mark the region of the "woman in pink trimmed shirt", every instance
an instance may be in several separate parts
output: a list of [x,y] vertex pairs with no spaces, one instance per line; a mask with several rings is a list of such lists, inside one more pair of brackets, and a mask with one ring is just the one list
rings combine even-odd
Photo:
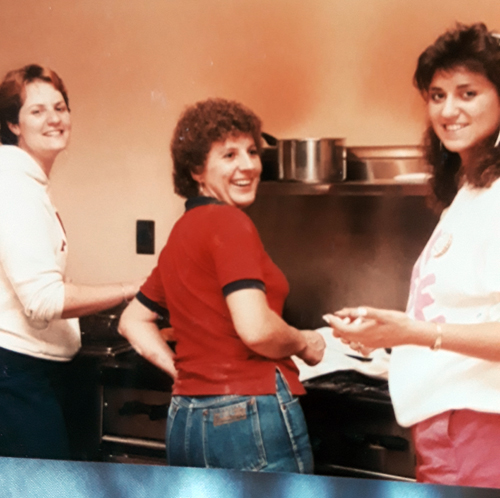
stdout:
[[372,348],[392,348],[389,382],[390,391],[398,423],[412,428],[417,457],[417,479],[422,482],[469,486],[500,487],[500,325],[500,130],[500,36],[479,23],[470,26],[460,25],[441,36],[420,55],[415,75],[415,83],[425,99],[430,124],[425,143],[427,158],[433,169],[431,184],[435,203],[443,209],[440,221],[414,267],[406,313],[365,307],[347,308],[325,318],[334,330],[334,334],[361,351]]

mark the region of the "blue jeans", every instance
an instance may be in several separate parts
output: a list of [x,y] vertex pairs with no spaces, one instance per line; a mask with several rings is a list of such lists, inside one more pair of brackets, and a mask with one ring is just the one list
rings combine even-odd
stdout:
[[0,348],[0,456],[64,459],[70,458],[69,445],[64,418],[54,387],[58,376],[64,376],[66,364],[62,363],[35,358]]
[[278,370],[276,376],[277,391],[275,395],[244,396],[236,395],[191,397],[181,396],[174,396],[169,407],[166,436],[167,456],[168,463],[173,466],[183,466],[275,472],[313,473],[313,457],[305,420],[298,398],[292,396],[286,382]]

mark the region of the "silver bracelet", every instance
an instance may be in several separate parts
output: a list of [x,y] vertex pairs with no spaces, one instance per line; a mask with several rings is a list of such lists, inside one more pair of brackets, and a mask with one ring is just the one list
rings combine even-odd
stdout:
[[442,328],[440,324],[436,324],[436,328],[437,336],[435,341],[433,345],[430,349],[433,351],[436,351],[440,349],[442,344]]

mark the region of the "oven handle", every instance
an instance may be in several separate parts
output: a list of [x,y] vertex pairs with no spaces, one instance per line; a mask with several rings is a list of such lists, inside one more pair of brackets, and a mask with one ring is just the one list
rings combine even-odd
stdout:
[[154,405],[148,404],[138,401],[126,401],[118,411],[119,415],[124,416],[132,416],[142,414],[148,415],[149,419],[152,421],[166,419],[168,415],[168,404]]
[[166,447],[166,443],[159,441],[144,439],[145,438],[124,437],[105,434],[101,438],[102,442],[118,444],[123,445],[129,445],[142,448],[165,451]]

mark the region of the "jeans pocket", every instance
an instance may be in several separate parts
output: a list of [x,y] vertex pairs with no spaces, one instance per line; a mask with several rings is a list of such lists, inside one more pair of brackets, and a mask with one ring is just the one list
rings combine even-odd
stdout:
[[290,401],[280,405],[295,456],[300,473],[312,473],[314,465],[313,460],[312,450],[309,438],[306,421],[298,398],[295,398]]
[[214,468],[220,468],[246,470],[260,470],[267,465],[267,461],[261,432],[256,400],[252,397],[243,400],[239,398],[233,403],[221,407],[207,408],[203,410],[203,447],[206,466]]

